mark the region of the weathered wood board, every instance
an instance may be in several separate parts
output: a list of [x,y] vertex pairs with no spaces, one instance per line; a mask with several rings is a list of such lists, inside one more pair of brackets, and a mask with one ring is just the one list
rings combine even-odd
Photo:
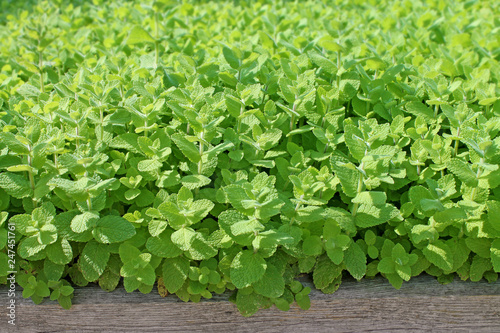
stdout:
[[[500,282],[493,283],[456,281],[443,286],[430,276],[420,276],[403,285],[400,290],[395,290],[386,280],[379,278],[357,282],[353,280],[344,281],[336,294],[326,295],[313,289],[311,295],[312,305],[310,310],[304,311],[295,306],[287,313],[273,308],[260,311],[250,318],[244,318],[237,311],[236,306],[228,301],[229,293],[198,303],[185,303],[172,296],[162,298],[156,292],[146,295],[136,292],[128,294],[122,287],[108,294],[95,285],[76,289],[73,308],[65,311],[55,302],[47,301],[40,305],[34,305],[31,301],[18,298],[16,311],[17,323],[15,328],[7,324],[5,307],[6,291],[5,285],[0,288],[2,303],[0,332],[221,332],[420,332],[500,332]],[[313,285],[306,280],[306,284]]]

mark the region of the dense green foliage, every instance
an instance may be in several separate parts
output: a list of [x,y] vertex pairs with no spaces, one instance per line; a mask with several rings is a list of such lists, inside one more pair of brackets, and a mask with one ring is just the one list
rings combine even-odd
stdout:
[[[499,62],[500,56],[499,3],[494,1],[380,1],[231,2],[170,4],[159,1],[147,6],[138,1],[49,1],[39,3],[3,1],[0,7],[0,211],[0,280],[4,284],[16,252],[17,281],[24,289],[23,295],[39,302],[49,296],[65,307],[71,306],[73,286],[97,282],[104,290],[114,290],[122,278],[126,291],[150,292],[156,283],[161,293],[172,293],[186,301],[196,301],[230,289],[241,314],[249,315],[272,304],[286,311],[295,300],[304,309],[310,306],[307,288],[295,279],[301,273],[311,273],[316,287],[328,294],[337,290],[344,275],[358,279],[383,274],[396,289],[412,277],[427,272],[445,284],[458,275],[462,279],[495,281],[500,270],[500,139]],[[15,242],[7,243],[9,230],[15,230]]]

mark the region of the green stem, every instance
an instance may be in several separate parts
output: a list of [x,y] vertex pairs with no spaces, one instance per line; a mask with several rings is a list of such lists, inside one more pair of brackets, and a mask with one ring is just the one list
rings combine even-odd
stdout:
[[[299,210],[301,205],[302,204],[298,203],[295,208],[294,211],[297,212],[298,208]],[[295,220],[295,214],[290,221],[290,225],[293,225],[293,223]]]
[[[476,179],[478,180],[481,175],[483,171],[479,165],[476,174]],[[471,200],[474,201],[474,198],[476,194],[477,190],[477,186],[473,188],[471,195]],[[480,163],[484,163],[484,158],[481,158],[480,161]]]
[[268,87],[267,84],[264,89],[264,91],[261,102],[259,106],[259,108],[262,110],[260,111],[264,111],[264,103]]
[[[295,116],[293,115],[291,116],[290,125],[290,133],[293,129],[293,126],[295,119],[294,120]],[[288,142],[291,142],[292,140],[292,136],[291,134],[288,138]]]
[[204,151],[204,145],[202,139],[203,141],[203,132],[201,132],[201,139],[199,143],[199,147],[200,161],[198,163],[198,174],[201,175],[202,169],[202,158]]
[[76,148],[78,149],[80,144],[79,137],[79,132],[78,123],[76,126]]
[[40,89],[41,93],[44,93],[45,91],[44,79],[43,66],[43,58],[42,51],[39,51],[39,62],[40,80]]
[[[199,143],[199,149],[200,159],[198,163],[198,174],[201,175],[203,163],[202,161],[202,157],[204,152],[204,145],[202,140],[203,138],[203,132],[201,132],[201,139]],[[197,188],[196,187],[195,194],[197,197],[200,189],[198,188]]]
[[[295,102],[294,103],[292,109],[292,113],[290,123],[290,132],[292,131],[294,126],[295,120],[295,116],[296,108],[297,106]],[[292,140],[292,136],[289,136],[288,138],[288,142],[291,142]]]
[[159,35],[159,15],[156,11],[154,15],[155,25],[155,64],[157,69],[159,65],[159,39],[158,41]]
[[100,115],[100,121],[101,125],[100,127],[101,141],[103,141],[103,137],[104,133],[103,128],[103,120],[104,116],[102,106],[99,107]]
[[439,109],[439,105],[437,103],[434,107],[434,118],[437,118],[438,113]]
[[[33,206],[33,208],[37,208],[37,202],[34,196],[35,188],[35,184],[33,172],[32,172],[31,168],[30,169],[28,172],[29,179],[31,190],[32,188],[33,196],[32,200]],[[28,164],[30,167],[32,167],[31,147],[30,146],[30,151],[28,157]]]
[[[458,155],[458,151],[459,139],[457,139],[456,141],[455,139],[454,150],[454,156],[457,156]],[[457,137],[460,137],[460,127],[458,127],[457,132]]]
[[[359,176],[357,187],[357,192],[358,194],[362,192],[363,188],[363,178],[364,180],[363,174],[360,173]],[[356,216],[357,211],[359,207],[359,203],[355,203],[353,207],[352,214],[352,216]],[[362,162],[360,166],[360,167],[362,170],[364,166],[364,162]]]
[[243,104],[240,108],[240,116],[238,118],[237,129],[237,133],[240,133],[241,125],[241,116],[243,112],[244,108]]
[[[341,53],[339,50],[337,53],[337,72],[340,68],[341,60]],[[340,86],[340,75],[337,74],[336,78],[337,88],[341,87]]]

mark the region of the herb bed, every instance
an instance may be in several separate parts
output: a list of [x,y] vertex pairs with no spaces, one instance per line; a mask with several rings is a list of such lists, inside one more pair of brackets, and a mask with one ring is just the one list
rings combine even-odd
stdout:
[[246,317],[273,306],[286,311],[295,303],[303,309],[311,308],[311,287],[296,278],[309,273],[316,288],[325,293],[335,293],[346,275],[359,280],[383,275],[397,290],[413,277],[427,273],[445,285],[455,279],[496,282],[500,268],[500,132],[498,5],[488,1],[462,2],[444,11],[445,2],[380,2],[376,7],[367,2],[248,2],[184,3],[157,0],[144,5],[137,1],[52,1],[1,2],[0,35],[4,43],[0,48],[0,283],[6,283],[11,271],[17,271],[16,281],[36,304],[49,297],[70,309],[75,287],[97,282],[105,291],[113,291],[121,281],[127,292],[150,293],[155,286],[161,294],[174,294],[184,301],[198,302],[230,290],[240,313]]
[[485,282],[455,281],[447,285],[441,285],[432,277],[424,275],[414,278],[397,291],[386,280],[380,277],[370,280],[357,281],[347,278],[336,293],[327,295],[315,289],[310,279],[302,277],[299,281],[314,289],[311,293],[311,308],[306,312],[294,305],[287,313],[272,308],[260,311],[250,318],[241,318],[235,305],[229,302],[230,292],[199,303],[184,303],[174,296],[160,297],[155,287],[152,293],[144,295],[137,292],[127,293],[121,286],[109,294],[96,285],[76,288],[73,308],[65,312],[55,301],[48,301],[38,306],[29,300],[22,300],[17,312],[21,320],[16,328],[18,332],[83,332],[120,330],[126,332],[190,331],[197,332],[208,331],[235,332],[282,332],[284,327],[291,332],[371,332],[374,327],[385,332],[417,331],[488,332],[498,331],[500,327],[497,310],[500,305],[500,286],[498,282],[492,284]]

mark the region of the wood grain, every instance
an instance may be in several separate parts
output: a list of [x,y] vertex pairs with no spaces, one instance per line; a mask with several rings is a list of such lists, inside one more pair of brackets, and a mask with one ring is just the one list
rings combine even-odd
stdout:
[[[127,294],[122,287],[108,294],[95,285],[75,290],[74,304],[71,310],[62,310],[56,302],[47,301],[40,305],[35,305],[29,300],[17,298],[17,327],[8,326],[3,303],[0,327],[0,332],[234,332],[465,332],[500,332],[500,283],[454,281],[447,285],[441,285],[431,276],[420,276],[403,285],[400,290],[396,290],[383,278],[362,281],[346,280],[335,294],[327,295],[313,289],[311,295],[312,305],[310,310],[304,311],[295,306],[289,312],[282,312],[274,308],[262,310],[250,318],[244,318],[238,312],[235,305],[228,301],[229,294],[225,294],[197,303],[185,303],[172,296],[162,298],[155,291],[147,295],[136,292]],[[2,303],[6,298],[6,287],[0,288]],[[311,282],[305,278],[303,282],[311,286]]]

